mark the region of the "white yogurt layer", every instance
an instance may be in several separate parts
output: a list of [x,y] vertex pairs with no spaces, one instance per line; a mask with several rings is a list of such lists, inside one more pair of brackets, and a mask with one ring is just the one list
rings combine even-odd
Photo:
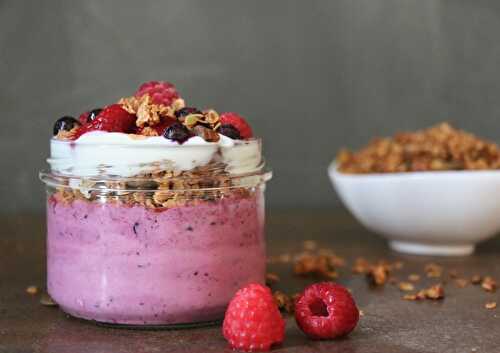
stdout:
[[203,166],[213,162],[222,162],[227,165],[226,170],[232,174],[237,175],[256,171],[262,163],[260,140],[250,140],[246,141],[234,140],[220,134],[219,142],[208,142],[197,136],[190,138],[183,145],[160,136],[137,138],[127,134],[110,132],[95,131],[86,133],[74,141],[51,140],[50,148],[51,152],[48,161],[53,172],[80,177],[106,175],[129,177],[145,173],[149,173],[159,169],[175,169],[181,171],[187,171],[199,166]]

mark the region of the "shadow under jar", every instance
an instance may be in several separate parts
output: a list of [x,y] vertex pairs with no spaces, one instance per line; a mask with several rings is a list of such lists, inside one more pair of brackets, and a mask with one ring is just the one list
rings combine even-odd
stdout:
[[[98,176],[82,176],[69,173],[79,170],[74,165],[70,168],[60,168],[60,162],[69,158],[53,158],[49,159],[52,171],[39,173],[47,188],[47,291],[65,312],[76,317],[110,324],[131,325],[144,327],[201,324],[222,319],[228,302],[237,289],[250,282],[264,283],[266,259],[264,231],[264,193],[266,181],[270,179],[272,173],[263,171],[263,162],[238,174],[229,171],[232,166],[217,160],[184,172],[155,164],[149,165],[150,172],[124,177],[106,175],[106,166],[102,165]],[[256,140],[244,143],[258,143],[260,152],[260,141]],[[117,146],[100,146],[103,150]]]

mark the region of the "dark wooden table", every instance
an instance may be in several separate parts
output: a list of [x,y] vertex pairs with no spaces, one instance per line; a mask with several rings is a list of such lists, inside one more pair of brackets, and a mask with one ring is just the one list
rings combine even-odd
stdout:
[[[441,279],[429,279],[424,276],[417,286],[424,286],[441,281],[445,282],[446,297],[441,301],[408,302],[401,299],[403,294],[396,286],[389,284],[376,288],[370,287],[363,276],[352,274],[349,267],[341,268],[338,281],[351,289],[360,308],[364,314],[356,330],[347,338],[334,341],[310,341],[298,330],[292,317],[288,317],[285,344],[274,351],[281,352],[479,352],[500,352],[500,307],[491,311],[484,308],[486,302],[497,301],[500,306],[499,292],[487,293],[477,286],[457,287],[448,275],[448,270],[456,270],[460,276],[469,277],[475,274],[488,274],[500,280],[500,237],[481,244],[474,256],[462,258],[431,258],[400,255],[390,251],[382,239],[365,230],[343,211],[304,211],[300,212],[272,212],[268,218],[269,255],[301,252],[303,240],[315,240],[319,246],[332,248],[351,264],[356,257],[361,256],[371,260],[383,259],[403,261],[403,268],[394,272],[395,277],[402,280],[411,273],[424,273],[423,268],[430,260],[444,266],[445,271]],[[40,296],[26,294],[26,288],[30,285],[44,286],[45,274],[44,219],[39,216],[15,216],[1,219],[2,231],[0,238],[0,352],[16,353],[25,352],[73,353],[126,352],[212,352],[229,351],[218,327],[164,331],[140,331],[106,328],[70,318],[55,307],[42,306],[39,302]],[[294,293],[311,281],[293,276],[291,263],[269,264],[270,271],[280,274],[281,280],[275,287],[289,293]]]

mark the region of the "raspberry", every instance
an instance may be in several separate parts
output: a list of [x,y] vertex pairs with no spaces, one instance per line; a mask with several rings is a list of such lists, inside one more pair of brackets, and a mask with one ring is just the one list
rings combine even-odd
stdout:
[[87,132],[99,130],[100,131],[117,132],[130,133],[134,131],[136,116],[127,112],[118,104],[114,104],[105,108],[97,115],[95,119],[81,126],[75,134],[75,139]]
[[253,135],[252,129],[245,119],[236,113],[232,112],[227,112],[220,115],[220,120],[222,125],[231,125],[237,129],[242,139],[250,139]]
[[295,311],[295,319],[300,329],[308,336],[313,339],[330,339],[346,335],[354,329],[359,319],[359,311],[350,293],[341,285],[330,282],[324,282],[308,286],[298,298],[296,302]]
[[79,121],[82,125],[87,123],[88,121],[88,117],[90,116],[90,112],[85,112],[81,114],[78,118]]
[[78,119],[79,120],[81,124],[85,124],[85,123],[93,121],[98,115],[102,110],[101,108],[97,108],[87,112],[85,112],[80,115]]
[[162,81],[151,81],[142,84],[138,89],[135,94],[136,97],[140,97],[147,94],[151,97],[153,103],[158,104],[162,104],[167,106],[171,105],[173,101],[180,97],[174,85],[168,82]]
[[230,345],[233,349],[248,351],[265,351],[270,350],[271,346],[275,344],[280,344],[284,338],[285,323],[274,300],[270,289],[260,284],[253,283],[246,286],[238,291],[230,302],[226,312],[223,324],[223,335],[229,341]]

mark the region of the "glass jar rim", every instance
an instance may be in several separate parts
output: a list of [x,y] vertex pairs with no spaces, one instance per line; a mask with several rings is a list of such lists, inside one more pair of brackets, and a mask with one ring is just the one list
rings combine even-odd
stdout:
[[[88,191],[117,192],[131,192],[140,191],[144,192],[151,191],[159,191],[156,185],[151,184],[161,179],[149,176],[145,177],[98,176],[81,177],[77,176],[60,174],[49,171],[43,170],[39,172],[39,179],[47,186],[58,188],[84,188]],[[272,178],[273,172],[268,169],[263,169],[256,172],[234,175],[226,175],[226,180],[230,180],[232,184],[224,186],[188,188],[184,187],[186,180],[192,183],[213,178],[217,178],[217,176],[204,176],[189,178],[185,176],[175,176],[162,179],[163,183],[172,183],[168,191],[173,192],[206,191],[251,187],[255,187],[268,181]],[[118,187],[115,185],[126,185],[123,187]],[[178,188],[174,186],[182,185]]]

